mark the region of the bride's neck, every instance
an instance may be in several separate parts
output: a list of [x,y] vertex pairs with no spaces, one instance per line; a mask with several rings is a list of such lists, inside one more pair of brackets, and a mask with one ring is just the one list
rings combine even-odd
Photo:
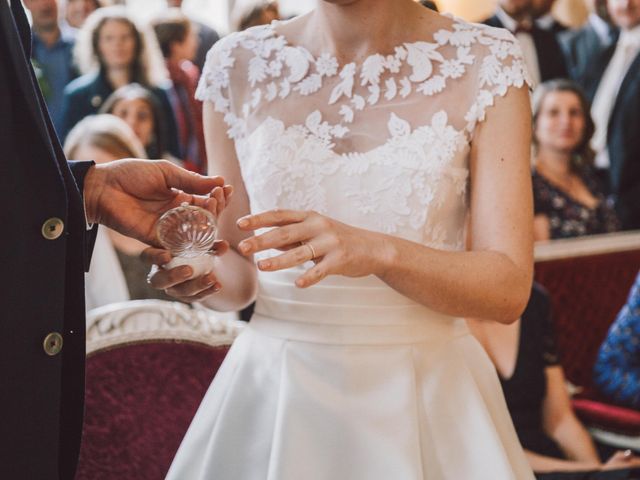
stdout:
[[340,61],[354,61],[399,44],[407,40],[407,35],[414,31],[423,18],[430,14],[428,10],[412,0],[336,0],[332,1],[320,0],[315,10],[309,19],[308,27],[305,31],[309,37],[313,37],[313,43],[319,43],[331,50]]

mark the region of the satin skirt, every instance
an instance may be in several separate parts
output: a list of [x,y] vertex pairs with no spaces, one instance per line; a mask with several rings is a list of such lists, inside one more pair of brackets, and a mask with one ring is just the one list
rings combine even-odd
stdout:
[[350,279],[335,276],[303,291],[292,284],[300,270],[260,274],[260,292],[252,322],[235,341],[205,397],[177,453],[167,477],[171,480],[409,480],[417,479],[485,480],[534,479],[520,446],[505,403],[495,369],[481,346],[470,334],[464,320],[438,314],[398,294],[376,278]]

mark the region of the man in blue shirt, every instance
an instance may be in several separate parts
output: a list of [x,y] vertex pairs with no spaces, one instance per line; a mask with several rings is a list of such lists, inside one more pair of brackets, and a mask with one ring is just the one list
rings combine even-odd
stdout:
[[58,9],[57,0],[24,0],[25,6],[30,10],[32,18],[32,59],[37,72],[38,80],[42,90],[55,128],[59,133],[61,126],[61,116],[63,92],[64,88],[77,74],[73,64],[72,54],[74,43],[73,36],[67,31],[62,30],[58,22]]

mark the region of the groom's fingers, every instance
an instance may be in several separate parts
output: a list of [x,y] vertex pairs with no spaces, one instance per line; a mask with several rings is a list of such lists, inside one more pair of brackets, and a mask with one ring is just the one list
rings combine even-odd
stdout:
[[153,265],[163,265],[169,262],[172,258],[170,252],[166,250],[153,247],[149,247],[144,249],[140,255],[141,260],[146,264],[150,266]]
[[212,190],[209,195],[191,195],[180,191],[174,200],[174,203],[179,204],[186,201],[191,204],[205,209],[212,213],[217,219],[226,207],[229,201],[231,195],[226,193],[228,191],[232,191],[229,185],[229,189],[220,187],[217,187]]
[[182,284],[190,280],[193,275],[193,269],[187,265],[184,265],[166,270],[162,268],[157,269],[150,274],[147,280],[152,287],[160,290],[164,290],[172,288]]
[[222,187],[217,187],[212,191],[211,196],[216,202],[216,209],[215,214],[217,218],[220,215],[226,206],[226,198]]
[[208,273],[208,274],[176,284],[170,287],[165,289],[166,293],[176,298],[183,299],[191,298],[202,294],[203,292],[211,290],[213,292],[220,291],[221,287],[213,273]]
[[215,187],[224,187],[224,180],[221,176],[208,177],[200,175],[196,173],[185,170],[167,161],[157,161],[158,166],[164,175],[167,187],[181,190],[187,193],[204,195],[210,193]]

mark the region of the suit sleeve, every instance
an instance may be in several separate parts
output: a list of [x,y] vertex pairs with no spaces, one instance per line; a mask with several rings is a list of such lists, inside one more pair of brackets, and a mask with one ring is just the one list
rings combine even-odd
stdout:
[[[74,178],[81,197],[83,200],[83,213],[84,211],[84,180],[87,173],[90,168],[96,164],[92,161],[68,161],[68,165]],[[86,221],[86,231],[84,237],[84,269],[86,273],[89,270],[90,262],[93,250],[95,244],[98,227],[97,225],[90,225]]]

